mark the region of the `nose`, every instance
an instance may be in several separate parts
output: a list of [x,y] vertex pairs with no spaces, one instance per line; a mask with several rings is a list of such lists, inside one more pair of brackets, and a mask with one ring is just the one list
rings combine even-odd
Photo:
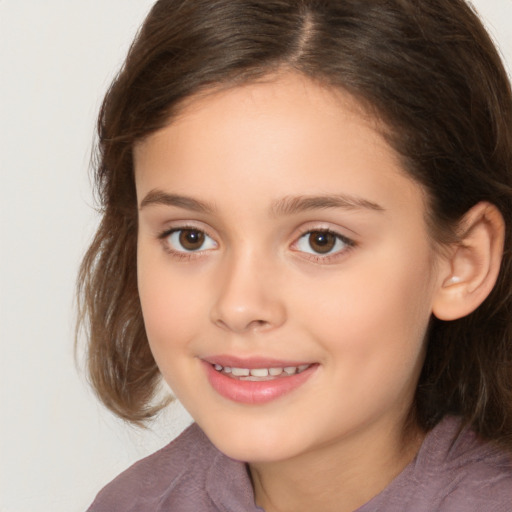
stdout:
[[286,310],[278,278],[279,270],[273,267],[269,259],[257,254],[246,254],[239,257],[227,258],[219,270],[215,300],[211,310],[211,319],[214,324],[223,329],[241,334],[256,331],[268,331],[281,326],[286,321]]

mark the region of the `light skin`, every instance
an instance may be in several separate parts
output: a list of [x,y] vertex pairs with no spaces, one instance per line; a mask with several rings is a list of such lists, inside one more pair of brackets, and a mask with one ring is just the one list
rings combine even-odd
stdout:
[[[483,203],[474,208],[465,231],[490,250],[434,250],[425,221],[425,197],[421,187],[406,176],[397,157],[379,133],[377,124],[348,94],[323,88],[298,75],[284,74],[267,81],[212,93],[191,101],[176,120],[138,145],[134,151],[139,217],[138,262],[139,292],[150,346],[164,378],[214,444],[229,456],[249,463],[257,503],[267,511],[353,511],[381,491],[413,458],[425,434],[415,425],[403,432],[424,358],[426,330],[432,313],[452,319],[468,313],[483,300],[494,284],[499,266],[500,216],[494,207]],[[264,403],[241,403],[221,395],[207,379],[204,362],[221,355],[309,363],[308,378],[293,390]],[[459,269],[463,276],[455,283],[449,279]]]

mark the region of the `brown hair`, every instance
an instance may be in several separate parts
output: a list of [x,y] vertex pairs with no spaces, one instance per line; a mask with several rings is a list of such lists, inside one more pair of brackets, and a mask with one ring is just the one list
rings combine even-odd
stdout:
[[137,209],[132,154],[134,144],[170,122],[184,100],[199,92],[220,86],[229,87],[263,77],[281,69],[291,69],[322,83],[345,90],[371,108],[387,125],[389,142],[402,157],[405,170],[426,189],[429,199],[429,225],[434,239],[440,241],[453,231],[463,215],[479,201],[487,200],[498,207],[506,221],[505,252],[497,284],[485,303],[469,316],[453,322],[431,321],[426,359],[415,398],[415,412],[422,427],[430,429],[446,414],[459,414],[483,436],[512,446],[512,97],[509,82],[497,52],[474,11],[462,0],[160,0],[154,5],[131,48],[124,66],[105,97],[98,121],[99,147],[95,178],[103,215],[97,234],[83,261],[79,277],[80,326],[87,328],[89,376],[99,396],[110,409],[125,419],[140,422],[154,414],[160,406],[152,401],[160,376],[145,335],[136,282]]

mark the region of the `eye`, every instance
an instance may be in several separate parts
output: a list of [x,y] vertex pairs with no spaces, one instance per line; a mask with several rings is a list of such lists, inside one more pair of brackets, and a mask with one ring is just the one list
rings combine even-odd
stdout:
[[216,248],[217,244],[214,240],[199,229],[191,228],[184,228],[180,229],[174,229],[163,237],[172,251],[186,253],[191,252],[202,251]]
[[297,249],[303,252],[316,255],[327,255],[340,252],[355,244],[349,239],[337,233],[327,230],[316,230],[307,232],[299,238],[296,244]]

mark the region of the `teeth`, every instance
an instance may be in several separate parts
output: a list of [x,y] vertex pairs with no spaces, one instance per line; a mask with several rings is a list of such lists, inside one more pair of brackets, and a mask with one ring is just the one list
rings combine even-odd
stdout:
[[237,377],[249,377],[264,378],[269,376],[276,377],[281,375],[284,373],[288,376],[303,372],[311,365],[306,364],[281,368],[282,367],[266,368],[248,369],[246,368],[224,367],[219,364],[214,364],[214,369],[220,372],[222,371],[227,374],[231,374]]
[[267,377],[269,374],[269,370],[267,369],[252,369],[250,372],[251,376],[258,377]]
[[249,369],[239,368],[232,368],[232,374],[235,376],[249,376],[250,372],[250,370]]

